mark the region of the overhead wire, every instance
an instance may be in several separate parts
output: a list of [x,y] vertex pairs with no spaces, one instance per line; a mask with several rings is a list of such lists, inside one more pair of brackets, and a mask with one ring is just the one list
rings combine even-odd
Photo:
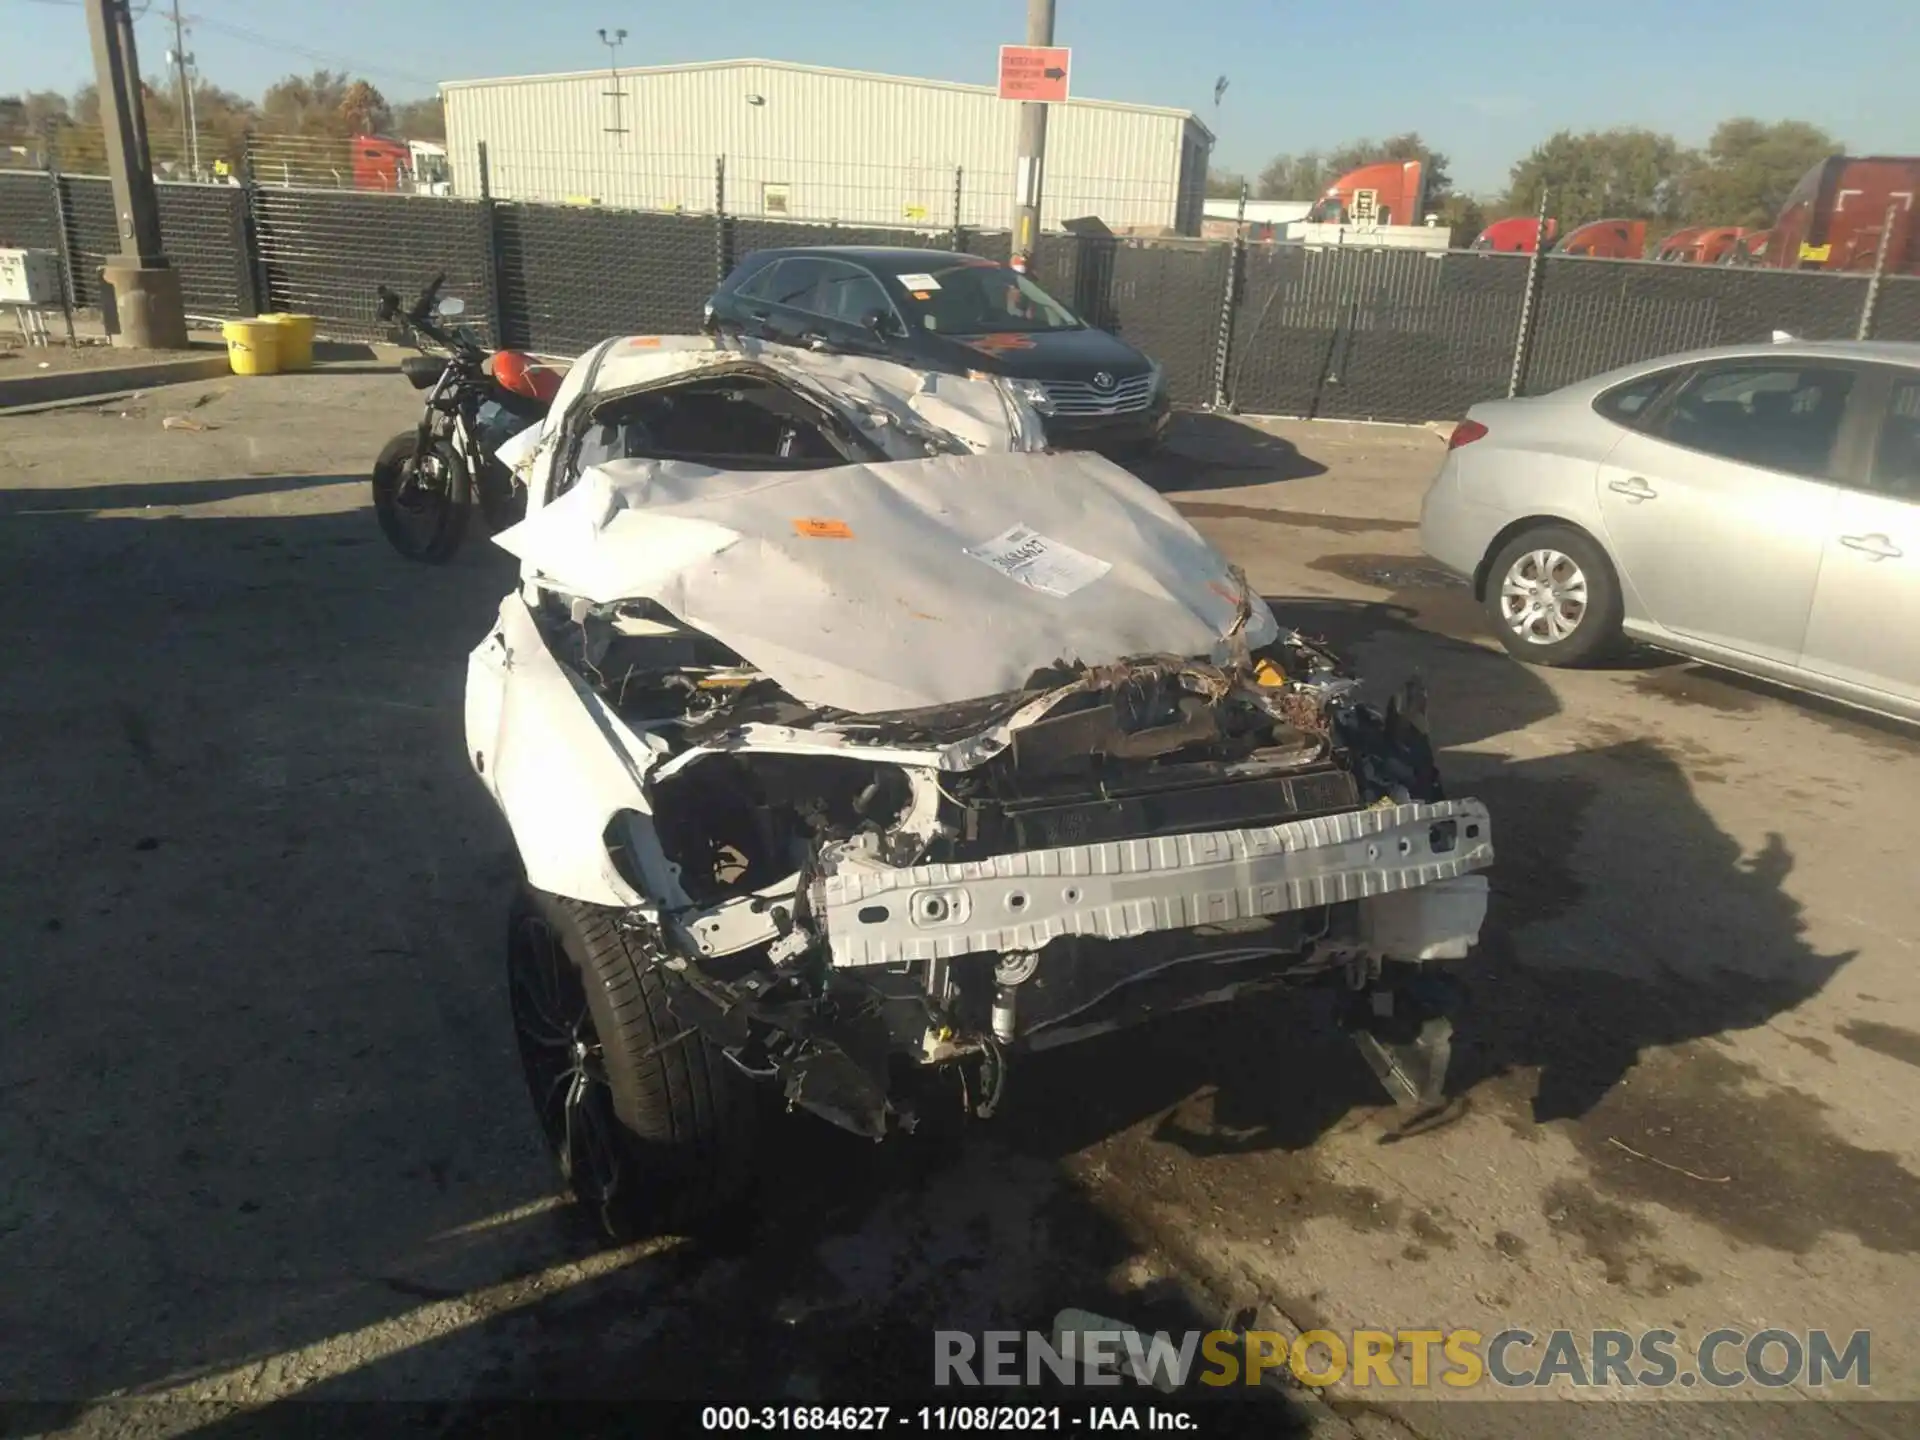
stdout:
[[[353,74],[381,75],[436,90],[439,82],[416,73],[385,65],[369,64],[265,34],[222,20],[202,15],[188,18],[195,27],[216,32],[256,47],[280,52]],[[82,0],[26,0],[26,3],[73,9],[81,8]],[[131,13],[136,22],[148,13],[153,0],[141,0],[139,8]]]

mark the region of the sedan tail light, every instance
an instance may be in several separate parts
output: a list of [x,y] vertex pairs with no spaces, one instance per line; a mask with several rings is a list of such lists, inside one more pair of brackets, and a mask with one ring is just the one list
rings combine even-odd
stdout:
[[1451,451],[1484,437],[1489,433],[1487,426],[1471,419],[1464,419],[1457,423],[1452,432],[1447,447]]

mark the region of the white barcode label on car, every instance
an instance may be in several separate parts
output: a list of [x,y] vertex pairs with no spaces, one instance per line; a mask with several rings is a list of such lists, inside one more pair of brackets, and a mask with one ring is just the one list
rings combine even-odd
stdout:
[[1072,595],[1109,572],[1111,563],[1088,555],[1022,525],[1015,525],[997,536],[966,549],[966,553],[996,569],[1009,578],[1039,592],[1063,598]]

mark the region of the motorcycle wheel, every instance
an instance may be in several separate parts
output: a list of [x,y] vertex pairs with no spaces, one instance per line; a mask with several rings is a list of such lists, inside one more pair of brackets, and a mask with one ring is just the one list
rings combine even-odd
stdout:
[[445,563],[458,549],[467,526],[471,502],[471,485],[461,460],[444,440],[432,440],[409,484],[407,471],[417,443],[417,432],[410,430],[395,436],[381,451],[372,473],[373,498],[378,522],[387,539],[403,557],[425,563]]

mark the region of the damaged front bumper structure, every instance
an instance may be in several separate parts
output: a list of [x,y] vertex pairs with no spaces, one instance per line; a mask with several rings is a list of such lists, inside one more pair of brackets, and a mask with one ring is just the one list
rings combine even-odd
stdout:
[[1246,582],[1164,499],[1110,461],[1040,452],[1037,419],[1005,382],[915,373],[873,361],[638,337],[583,355],[526,457],[529,518],[495,538],[521,561],[521,583],[470,660],[466,724],[469,759],[508,821],[526,873],[509,951],[517,1035],[537,1110],[574,1191],[613,1212],[684,1218],[730,1188],[747,1076],[859,1135],[882,1137],[953,1098],[983,1116],[1003,1107],[1017,1056],[1153,1017],[1278,986],[1321,985],[1399,1099],[1430,1104],[1444,1081],[1450,991],[1443,974],[1478,938],[1493,847],[1485,807],[1443,793],[1417,685],[1375,708],[1323,648],[1284,628]]
[[[1425,967],[1465,956],[1483,922],[1493,837],[1484,805],[1442,795],[1415,686],[1382,711],[1361,703],[1331,657],[1287,634],[1236,669],[1167,656],[1062,672],[1018,692],[918,711],[852,715],[802,706],[730,654],[687,655],[688,634],[624,607],[529,606],[516,594],[473,666],[514,684],[472,686],[502,709],[468,718],[476,766],[500,794],[522,788],[511,744],[490,755],[498,737],[535,731],[596,765],[535,765],[543,806],[507,804],[533,880],[605,905],[667,976],[672,1014],[747,1074],[779,1083],[790,1102],[874,1138],[914,1123],[915,1069],[956,1069],[975,1113],[992,1114],[1004,1097],[1009,1059],[1163,1014],[1283,985],[1328,984],[1372,1064],[1403,1103],[1436,1102],[1446,1067],[1448,990]],[[539,825],[590,797],[609,817],[588,847],[577,824]]]

